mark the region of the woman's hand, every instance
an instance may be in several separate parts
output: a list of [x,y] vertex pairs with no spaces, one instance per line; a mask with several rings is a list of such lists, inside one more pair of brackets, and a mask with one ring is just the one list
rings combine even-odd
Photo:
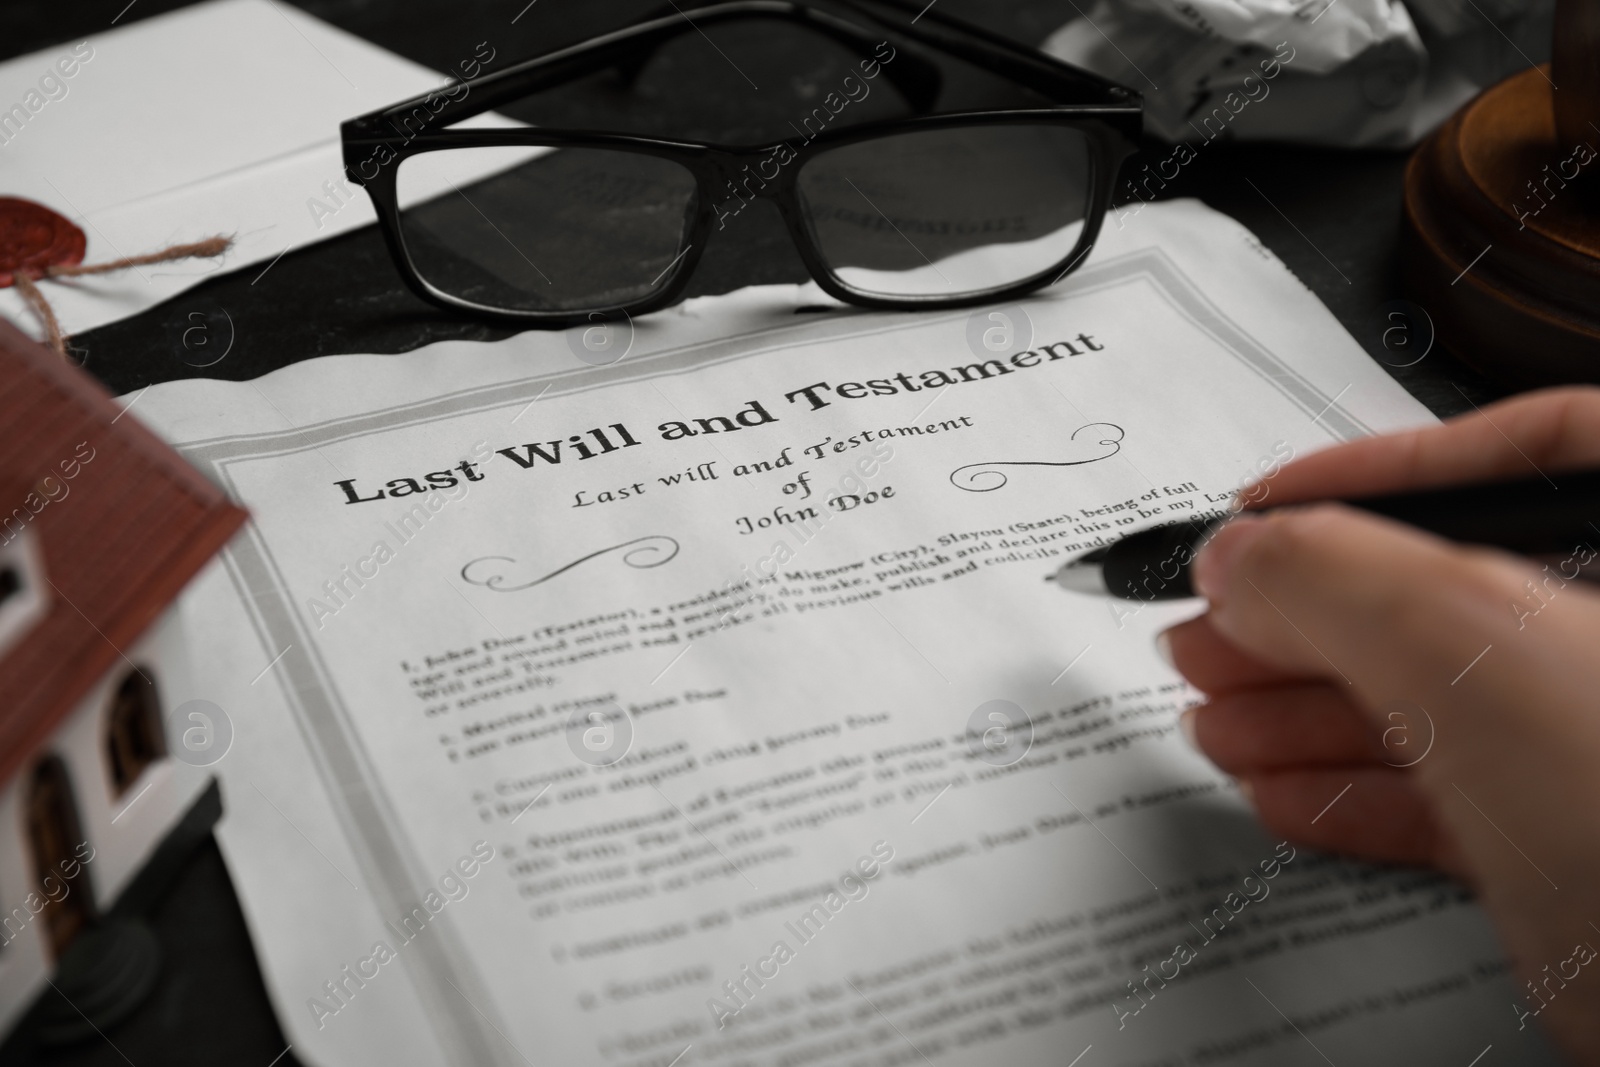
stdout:
[[[1600,510],[1593,540],[1545,566],[1499,552],[1450,543],[1405,526],[1332,504],[1251,517],[1247,512],[1220,531],[1195,562],[1194,579],[1211,604],[1207,615],[1168,631],[1164,639],[1176,667],[1209,698],[1186,715],[1185,729],[1201,750],[1237,779],[1274,836],[1377,862],[1429,865],[1473,885],[1521,974],[1548,1002],[1539,1019],[1580,1062],[1600,1064],[1600,960],[1564,983],[1548,980],[1581,942],[1600,947],[1600,832],[1600,588],[1571,578],[1600,551]],[[1252,499],[1275,506],[1311,499],[1395,492],[1464,482],[1546,476],[1558,493],[1563,470],[1600,467],[1600,389],[1564,389],[1526,395],[1425,430],[1357,441],[1286,465]]]

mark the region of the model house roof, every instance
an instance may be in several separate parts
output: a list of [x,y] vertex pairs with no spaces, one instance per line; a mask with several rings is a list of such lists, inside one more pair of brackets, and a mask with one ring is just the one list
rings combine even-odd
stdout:
[[8,780],[102,677],[124,661],[126,652],[247,517],[173,450],[143,426],[90,377],[0,319],[0,554],[0,717],[0,784]]

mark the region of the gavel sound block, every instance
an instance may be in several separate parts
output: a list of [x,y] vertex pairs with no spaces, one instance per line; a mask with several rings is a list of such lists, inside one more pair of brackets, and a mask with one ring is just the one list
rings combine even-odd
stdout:
[[1489,378],[1514,390],[1564,382],[1600,381],[1600,0],[1560,0],[1552,64],[1523,71],[1490,88],[1468,103],[1417,149],[1406,170],[1400,268],[1404,289],[1431,317],[1439,342]]

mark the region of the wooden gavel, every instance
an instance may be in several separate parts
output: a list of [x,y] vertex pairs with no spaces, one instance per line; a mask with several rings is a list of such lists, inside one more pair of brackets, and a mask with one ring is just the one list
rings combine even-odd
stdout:
[[1551,64],[1527,69],[1481,92],[1419,146],[1407,167],[1400,258],[1402,288],[1431,319],[1439,342],[1489,378],[1510,389],[1600,379],[1600,0],[1558,0]]

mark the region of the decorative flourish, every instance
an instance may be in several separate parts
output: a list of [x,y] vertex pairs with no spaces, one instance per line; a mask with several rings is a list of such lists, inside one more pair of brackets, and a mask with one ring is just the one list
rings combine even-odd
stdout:
[[501,592],[517,592],[543,583],[586,562],[611,553],[621,553],[622,561],[628,566],[640,569],[652,568],[667,563],[679,553],[680,545],[674,538],[663,535],[649,535],[593,552],[531,581],[516,585],[503,584],[508,580],[503,567],[485,567],[479,565],[497,561],[514,566],[518,562],[512,557],[496,556],[480,557],[463,566],[460,573],[464,581]]
[[987,492],[1001,488],[1008,483],[1008,476],[998,468],[1010,466],[1045,466],[1060,467],[1082,465],[1106,459],[1120,451],[1120,443],[1124,436],[1124,430],[1116,424],[1101,422],[1084,425],[1074,432],[1069,439],[1078,446],[1078,451],[1088,453],[1078,458],[1054,460],[1012,461],[994,461],[967,465],[952,471],[950,481],[959,488],[972,492]]

